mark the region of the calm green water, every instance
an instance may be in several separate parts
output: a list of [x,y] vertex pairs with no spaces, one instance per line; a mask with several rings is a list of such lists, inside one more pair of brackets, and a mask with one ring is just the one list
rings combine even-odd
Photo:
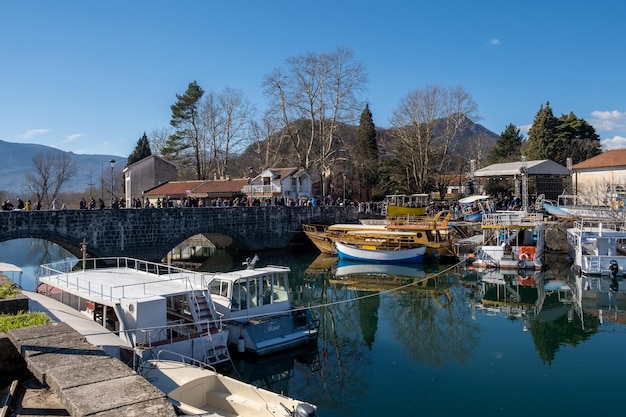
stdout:
[[[621,396],[625,389],[624,374],[626,367],[626,326],[617,323],[624,313],[614,307],[592,305],[581,309],[571,291],[562,290],[567,278],[567,268],[561,265],[564,255],[547,256],[546,261],[551,267],[546,273],[520,277],[515,273],[510,276],[479,275],[475,272],[448,266],[413,268],[413,278],[384,275],[338,275],[336,258],[324,258],[310,247],[296,247],[281,251],[260,253],[259,265],[272,264],[289,265],[292,269],[292,287],[298,304],[312,307],[321,324],[317,349],[300,350],[257,361],[234,358],[235,369],[222,369],[256,384],[317,405],[322,417],[363,416],[500,415],[504,416],[555,415],[623,415]],[[25,268],[23,287],[28,290],[32,277],[26,276],[40,264],[67,256],[62,250],[47,243],[20,240],[0,244],[0,261],[14,263]],[[202,268],[208,270],[237,269],[248,253],[235,254],[218,251]]]

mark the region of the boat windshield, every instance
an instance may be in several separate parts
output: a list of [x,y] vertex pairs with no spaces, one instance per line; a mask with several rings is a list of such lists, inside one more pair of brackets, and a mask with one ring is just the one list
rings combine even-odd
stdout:
[[[232,312],[280,302],[289,302],[287,273],[268,273],[266,274],[242,278],[235,280],[232,284],[232,290],[230,296]],[[220,295],[228,298],[228,281],[216,279],[210,284],[210,292],[214,295]]]

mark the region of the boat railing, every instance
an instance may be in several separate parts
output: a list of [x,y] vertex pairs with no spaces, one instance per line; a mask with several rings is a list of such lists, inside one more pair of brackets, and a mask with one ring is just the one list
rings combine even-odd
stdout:
[[616,220],[596,219],[592,219],[589,218],[577,220],[573,222],[573,228],[576,232],[580,234],[584,231],[594,231],[600,233],[603,231],[606,231],[626,233],[626,223],[623,221]]
[[165,349],[161,349],[157,354],[156,359],[157,361],[166,360],[160,357],[162,354],[166,355],[170,355],[175,357],[177,361],[181,362],[181,364],[187,364],[198,367],[211,369],[211,370],[215,371],[215,368],[211,365],[204,362],[196,359],[177,352],[172,351]]
[[118,285],[114,286],[101,283],[96,283],[89,281],[87,286],[80,285],[82,275],[72,275],[78,260],[68,260],[42,265],[40,269],[39,280],[44,278],[70,289],[74,289],[105,300],[118,301],[126,297],[127,293],[130,289],[142,288],[142,293],[147,296],[157,295],[160,291],[151,292],[151,287],[155,288],[163,284],[163,278],[173,282],[178,281],[184,284],[186,290],[189,291],[207,288],[208,283],[214,274],[202,274],[180,268],[132,258],[117,257],[113,258],[88,258],[83,263],[83,270],[98,270],[111,269],[113,264],[115,269],[131,269],[160,277],[146,282]]
[[504,227],[508,226],[529,227],[535,226],[543,221],[543,213],[531,213],[512,211],[508,212],[484,213],[482,219],[482,227]]
[[392,217],[388,217],[386,220],[388,226],[393,227],[409,226],[414,227],[422,227],[426,229],[443,228],[447,228],[451,217],[452,211],[448,211],[444,212],[440,212],[433,216],[422,216],[409,214]]

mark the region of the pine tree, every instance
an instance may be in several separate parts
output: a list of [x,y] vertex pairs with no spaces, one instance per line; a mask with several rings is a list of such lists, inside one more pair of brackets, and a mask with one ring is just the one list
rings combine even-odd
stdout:
[[535,117],[533,124],[528,133],[528,140],[522,145],[522,152],[526,155],[528,160],[536,160],[551,159],[550,150],[550,146],[557,136],[557,130],[558,122],[552,111],[548,101],[544,108],[543,104]]
[[151,155],[152,155],[149,142],[146,133],[144,132],[142,137],[138,140],[135,148],[132,152],[127,159],[127,166],[139,161]]
[[557,134],[554,143],[550,146],[549,151],[552,156],[551,159],[563,165],[567,165],[567,158],[571,158],[573,164],[580,162],[602,153],[600,139],[594,128],[583,119],[579,119],[572,111],[569,115],[563,115],[558,119]]
[[356,155],[356,164],[359,168],[361,184],[365,186],[365,196],[362,196],[368,201],[372,198],[372,187],[376,185],[378,176],[378,150],[375,125],[372,118],[372,114],[369,108],[369,104],[367,104],[361,115],[359,125],[356,131],[357,142]]
[[521,160],[521,148],[524,140],[524,136],[521,133],[519,128],[511,123],[505,129],[500,135],[487,159],[489,164],[517,161]]
[[172,116],[170,123],[176,130],[168,139],[166,146],[162,149],[161,153],[166,159],[175,160],[179,160],[189,159],[193,161],[197,179],[205,179],[207,174],[206,171],[206,156],[204,153],[204,139],[202,135],[201,122],[199,115],[199,106],[201,98],[204,94],[204,90],[194,81],[189,84],[185,94],[181,95],[176,94],[177,99],[176,103],[171,106]]

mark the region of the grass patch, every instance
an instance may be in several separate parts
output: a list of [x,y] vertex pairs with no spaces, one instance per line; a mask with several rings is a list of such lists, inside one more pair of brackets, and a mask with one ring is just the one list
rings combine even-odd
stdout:
[[29,312],[19,311],[16,315],[0,314],[0,332],[8,332],[9,330],[40,325],[49,323],[51,320],[44,312]]
[[0,285],[0,299],[9,299],[16,298],[19,293],[19,291],[15,284],[8,282],[9,283],[4,283]]

